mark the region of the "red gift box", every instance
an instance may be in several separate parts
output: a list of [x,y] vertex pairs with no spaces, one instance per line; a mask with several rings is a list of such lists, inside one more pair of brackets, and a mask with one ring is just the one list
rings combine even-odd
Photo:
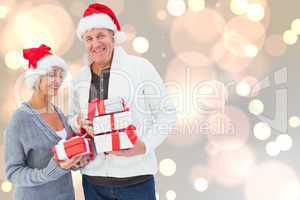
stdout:
[[92,143],[91,139],[83,137],[76,136],[67,140],[64,139],[62,140],[57,144],[52,147],[52,150],[54,154],[54,159],[57,160],[67,160],[77,155],[83,155],[89,157],[91,160],[93,157],[93,152]]

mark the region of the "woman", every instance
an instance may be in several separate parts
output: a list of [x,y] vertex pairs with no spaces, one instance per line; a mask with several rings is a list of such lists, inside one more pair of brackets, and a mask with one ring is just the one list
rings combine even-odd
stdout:
[[70,200],[75,199],[70,168],[82,167],[86,162],[79,156],[74,157],[66,161],[56,162],[50,148],[63,138],[66,138],[72,134],[68,126],[64,115],[61,110],[54,106],[51,102],[52,97],[56,96],[64,78],[67,72],[67,67],[64,61],[59,57],[51,54],[50,48],[43,44],[39,48],[24,49],[23,54],[24,58],[29,60],[29,67],[25,73],[25,80],[28,86],[33,90],[33,94],[29,101],[22,103],[20,107],[15,111],[6,130],[5,139],[5,157],[6,173],[7,179],[16,186],[14,195],[14,199],[31,200],[44,200],[48,199],[63,200]]

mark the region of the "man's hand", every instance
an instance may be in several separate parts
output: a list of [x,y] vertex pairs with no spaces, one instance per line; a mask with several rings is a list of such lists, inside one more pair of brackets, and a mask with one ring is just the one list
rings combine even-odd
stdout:
[[134,145],[134,147],[130,149],[126,150],[114,151],[108,153],[114,155],[119,156],[123,156],[127,157],[143,154],[145,153],[146,149],[144,142],[138,139]]
[[82,113],[78,114],[77,119],[77,123],[79,124],[80,128],[81,128],[85,129],[90,136],[93,136],[93,123],[90,121],[82,118],[82,114],[80,114]]

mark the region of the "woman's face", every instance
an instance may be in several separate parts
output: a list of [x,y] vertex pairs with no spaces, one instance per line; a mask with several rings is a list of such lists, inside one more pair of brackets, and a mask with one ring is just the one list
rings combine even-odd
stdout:
[[99,64],[105,66],[111,62],[114,46],[114,35],[113,31],[103,28],[95,28],[86,32],[83,36],[84,43],[90,59],[97,64]]
[[38,87],[38,91],[42,93],[43,95],[52,96],[56,96],[58,93],[58,91],[63,81],[63,79],[64,73],[62,69],[58,67],[54,67],[46,74],[41,76],[40,81]]

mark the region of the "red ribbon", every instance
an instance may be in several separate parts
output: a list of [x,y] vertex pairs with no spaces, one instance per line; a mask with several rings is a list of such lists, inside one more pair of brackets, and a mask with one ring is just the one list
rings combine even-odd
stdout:
[[137,140],[136,129],[137,128],[133,125],[129,125],[127,128],[119,131],[115,131],[111,133],[112,139],[112,149],[113,151],[117,151],[120,150],[120,135],[119,137],[120,132],[125,132],[127,135],[132,144],[135,144]]
[[90,151],[90,153],[88,155],[91,160],[94,158],[93,149],[92,142],[93,141],[89,139],[88,142],[89,147]]
[[105,109],[104,100],[98,99],[100,98],[96,98],[94,99],[89,103],[88,108],[88,120],[93,121],[93,120],[95,116],[95,112],[97,108],[98,114],[98,115],[102,115],[106,114],[105,111]]
[[129,125],[126,129],[125,131],[129,139],[132,143],[133,144],[135,144],[137,140],[136,129],[137,128],[133,125]]
[[113,132],[111,133],[112,141],[112,151],[115,151],[120,150],[120,141],[119,132]]
[[113,132],[115,129],[115,123],[114,114],[112,114],[114,113],[110,114],[110,118],[111,128]]

